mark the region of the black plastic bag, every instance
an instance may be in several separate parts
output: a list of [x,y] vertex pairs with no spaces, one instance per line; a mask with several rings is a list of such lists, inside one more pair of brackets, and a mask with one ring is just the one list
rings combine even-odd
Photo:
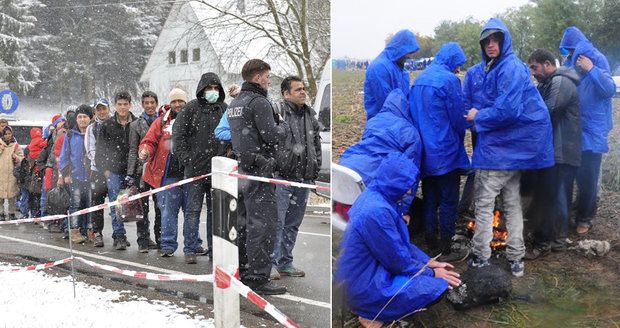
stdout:
[[70,193],[66,187],[62,186],[56,186],[47,192],[45,208],[48,215],[68,214],[67,213],[70,203]]

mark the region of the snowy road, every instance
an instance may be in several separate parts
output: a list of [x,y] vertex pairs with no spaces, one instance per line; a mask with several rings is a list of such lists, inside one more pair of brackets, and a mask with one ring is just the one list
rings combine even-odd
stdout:
[[[330,239],[329,216],[323,215],[307,214],[300,229],[298,240],[294,253],[296,265],[307,272],[305,278],[285,278],[279,281],[288,288],[289,292],[285,295],[266,298],[301,327],[327,327],[330,323],[330,279]],[[132,245],[125,251],[112,250],[111,228],[107,213],[104,234],[105,247],[97,249],[90,244],[75,246],[76,254],[93,261],[126,269],[164,273],[211,274],[211,264],[206,257],[199,257],[197,265],[188,265],[184,263],[182,247],[170,258],[160,258],[154,250],[146,254],[137,253],[135,224],[126,224],[127,236]],[[32,224],[16,226],[0,226],[0,248],[3,260],[27,260],[22,264],[40,263],[65,258],[69,255],[68,242],[60,238],[61,234],[52,234]],[[172,299],[193,300],[209,309],[213,306],[212,285],[203,283],[187,283],[150,281],[134,279],[96,270],[77,263],[78,274],[77,280],[87,282],[94,277],[123,283],[126,290],[147,290]],[[260,311],[252,304],[244,300],[241,304],[242,312],[242,324],[247,327],[274,326],[275,322],[267,314]],[[204,234],[206,230],[205,223],[201,222],[201,235],[205,241]],[[65,272],[69,265],[57,269]],[[178,241],[182,244],[182,235]]]

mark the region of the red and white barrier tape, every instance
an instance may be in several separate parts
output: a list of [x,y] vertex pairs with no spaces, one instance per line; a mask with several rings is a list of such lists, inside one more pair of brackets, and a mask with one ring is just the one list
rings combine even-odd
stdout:
[[27,267],[19,267],[7,269],[0,269],[0,272],[13,272],[34,271],[41,270],[56,266],[62,264],[68,263],[74,260],[70,257],[64,259],[52,262],[49,262],[44,264],[25,266]]
[[53,221],[65,218],[69,216],[76,216],[86,214],[114,206],[118,206],[127,202],[135,200],[155,194],[161,191],[166,190],[195,181],[203,179],[212,175],[212,173],[181,180],[177,182],[128,197],[121,198],[111,202],[94,206],[74,212],[68,215],[64,214],[60,215],[52,215],[43,217],[27,219],[23,219],[8,221],[0,221],[0,225],[7,225],[25,223],[48,221]]
[[173,281],[196,282],[213,282],[213,275],[200,275],[178,274],[160,274],[148,272],[142,272],[130,270],[125,270],[108,265],[101,264],[79,257],[75,257],[75,259],[89,266],[118,274],[140,279],[160,281]]
[[241,179],[257,181],[264,182],[272,184],[283,185],[309,189],[324,190],[329,191],[330,187],[302,183],[289,181],[285,180],[275,179],[248,175],[232,172],[217,171],[217,170],[212,172],[213,173],[223,174]]
[[288,328],[296,328],[300,327],[274,306],[247,286],[245,285],[234,276],[227,272],[221,266],[215,265],[215,281],[218,288],[224,289],[232,286],[236,291],[258,307],[269,314],[281,324]]

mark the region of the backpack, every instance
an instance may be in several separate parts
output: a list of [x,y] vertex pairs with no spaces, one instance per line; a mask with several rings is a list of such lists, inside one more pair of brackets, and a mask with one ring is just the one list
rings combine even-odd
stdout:
[[47,214],[51,215],[66,214],[69,208],[70,202],[70,194],[67,188],[63,186],[56,186],[47,192],[46,201],[45,207]]
[[13,173],[16,179],[19,186],[24,186],[27,182],[29,170],[29,166],[28,159],[24,158],[19,164],[14,166]]
[[29,180],[27,186],[28,191],[32,194],[41,194],[42,190],[43,180],[43,175],[42,170],[37,169],[37,165],[33,165],[30,169],[29,174]]

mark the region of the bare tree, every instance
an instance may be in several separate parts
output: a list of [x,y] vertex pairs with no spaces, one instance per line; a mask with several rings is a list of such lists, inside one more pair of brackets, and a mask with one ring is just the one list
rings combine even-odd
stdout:
[[[274,65],[279,66],[288,74],[295,74],[307,81],[309,94],[312,99],[316,96],[317,88],[317,81],[320,77],[321,71],[329,59],[330,55],[330,5],[329,0],[310,1],[304,0],[224,0],[217,1],[204,0],[199,1],[216,13],[200,23],[207,28],[216,31],[234,31],[234,37],[228,37],[231,45],[222,56],[227,58],[221,62],[241,60],[240,54],[245,47],[262,47],[261,52],[265,54],[265,60]],[[230,36],[230,32],[223,34]]]

